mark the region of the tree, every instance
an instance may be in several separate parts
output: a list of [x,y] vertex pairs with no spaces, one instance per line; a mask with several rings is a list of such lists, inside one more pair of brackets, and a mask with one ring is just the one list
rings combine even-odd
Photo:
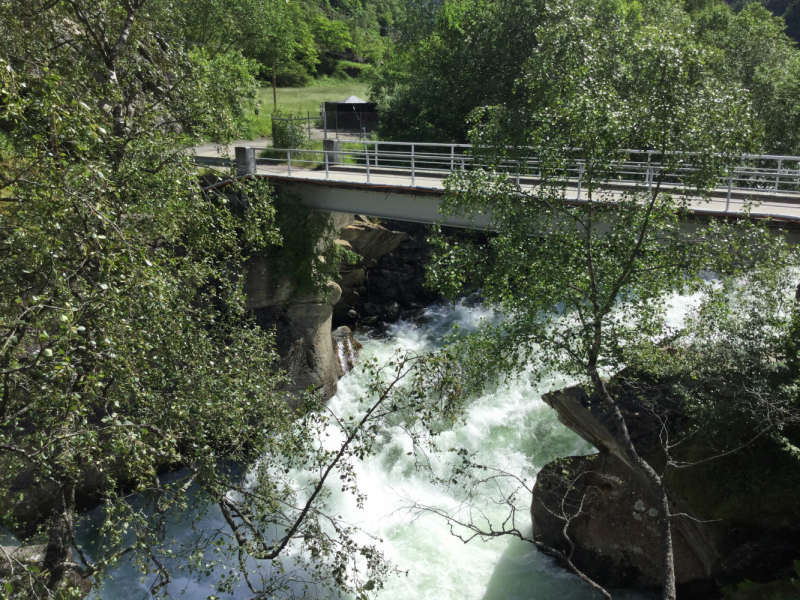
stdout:
[[435,14],[435,25],[431,34],[418,41],[412,36],[372,83],[372,97],[380,104],[381,116],[380,133],[383,138],[411,141],[462,142],[466,139],[468,114],[477,106],[514,102],[513,86],[520,73],[521,67],[537,44],[536,35],[531,33],[541,22],[543,9],[540,2],[456,0],[445,3]]
[[189,44],[206,49],[212,55],[234,51],[240,52],[247,58],[256,60],[266,68],[272,78],[274,101],[277,109],[277,100],[275,88],[278,70],[296,63],[313,72],[317,59],[309,19],[299,3],[282,0],[204,0],[200,2],[183,0],[177,4],[182,19],[181,36]]
[[277,70],[287,65],[298,55],[302,56],[307,64],[312,67],[318,61],[309,25],[305,22],[303,13],[300,6],[296,3],[283,0],[271,0],[267,3],[270,22],[270,29],[265,33],[264,42],[257,55],[258,60],[263,64],[271,68],[274,107],[277,111]]
[[718,58],[720,78],[743,85],[752,95],[754,109],[764,127],[763,150],[767,153],[795,155],[800,151],[800,106],[798,101],[800,86],[800,51],[784,31],[785,23],[781,17],[774,17],[758,3],[751,3],[735,14],[724,5],[712,4],[691,14],[696,23],[695,34],[702,43],[721,52]]
[[[369,450],[372,421],[388,399],[394,402],[394,378],[376,376],[375,395],[356,424],[339,422],[344,442],[332,451],[317,443],[332,417],[311,397],[302,412],[292,409],[281,386],[271,334],[258,328],[245,312],[242,284],[247,256],[280,244],[270,190],[259,183],[213,185],[195,169],[185,148],[207,139],[229,140],[254,94],[254,64],[231,52],[214,54],[178,43],[180,26],[172,20],[171,3],[157,0],[34,2],[19,0],[0,6],[0,309],[0,496],[3,526],[19,533],[25,544],[42,544],[44,556],[39,566],[0,554],[5,594],[21,598],[69,597],[83,581],[99,582],[122,557],[132,558],[143,573],[157,575],[152,593],[166,592],[176,557],[165,524],[178,519],[188,524],[208,510],[217,510],[229,527],[176,553],[181,566],[196,574],[229,566],[212,584],[223,591],[243,582],[255,594],[280,594],[292,589],[291,563],[331,589],[352,591],[379,586],[389,569],[376,547],[354,543],[351,528],[325,511],[328,477],[335,472],[357,495],[348,460]],[[90,550],[75,541],[75,525],[81,509],[99,500],[105,503],[98,544]],[[311,471],[308,488],[295,489],[288,473],[294,467]],[[36,515],[22,510],[33,496],[41,498]],[[251,481],[241,476],[241,465],[256,464]],[[158,476],[166,470],[177,472],[168,484]],[[270,568],[253,572],[257,560],[266,561]]]
[[[444,207],[445,212],[469,215],[479,211],[490,214],[495,234],[486,243],[453,245],[442,239],[430,272],[432,284],[453,295],[470,285],[479,285],[486,299],[504,309],[505,320],[457,343],[468,378],[467,388],[480,390],[491,377],[530,369],[539,375],[556,370],[590,387],[610,413],[627,463],[647,481],[658,501],[664,599],[675,599],[672,535],[672,516],[662,468],[643,459],[633,444],[615,392],[606,379],[626,366],[630,349],[649,339],[663,339],[665,293],[702,288],[702,270],[712,267],[729,272],[752,263],[760,250],[769,247],[762,231],[743,244],[729,227],[716,224],[691,234],[680,226],[689,206],[681,191],[667,188],[666,174],[690,166],[684,184],[703,197],[739,154],[757,145],[759,131],[745,92],[717,79],[708,51],[694,41],[687,30],[688,20],[667,7],[579,1],[552,7],[547,26],[536,30],[537,45],[516,88],[517,104],[475,111],[472,138],[484,168],[450,176]],[[651,178],[631,188],[613,191],[608,185],[619,177],[624,147],[650,150],[659,158]],[[503,170],[508,161],[522,165],[523,172],[538,180],[533,192],[524,191]],[[568,201],[569,173],[579,173],[582,202]],[[656,26],[647,10],[660,11],[662,25]],[[538,163],[533,171],[524,167],[533,155]]]

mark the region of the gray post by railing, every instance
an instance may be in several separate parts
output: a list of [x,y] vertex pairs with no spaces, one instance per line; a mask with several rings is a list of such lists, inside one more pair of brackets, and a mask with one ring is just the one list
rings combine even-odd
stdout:
[[248,175],[252,175],[256,174],[256,162],[255,149],[250,147],[235,147],[235,155],[236,175],[240,177]]
[[323,107],[321,112],[322,114],[323,125],[324,135],[323,139],[327,141],[327,115],[325,107],[324,109],[324,104],[323,102]]
[[779,187],[780,173],[782,165],[782,159],[779,159],[778,162],[776,178],[775,183],[775,190],[778,191]]
[[453,171],[454,169],[454,156],[455,146],[453,145],[451,145],[451,156],[450,167],[450,171]]
[[[327,181],[329,178],[329,163],[328,152],[324,151],[323,150],[325,169],[325,177]],[[326,140],[325,139],[323,143],[325,143]]]
[[336,165],[341,163],[341,159],[339,153],[339,141],[334,139],[325,139],[323,142],[323,151],[324,151],[327,163]]
[[413,187],[415,184],[415,171],[414,148],[414,144],[412,144],[411,147],[411,186]]
[[648,165],[647,177],[648,189],[648,193],[652,193],[652,185],[653,175],[651,162],[652,150],[649,150],[648,153],[648,161],[647,159]]

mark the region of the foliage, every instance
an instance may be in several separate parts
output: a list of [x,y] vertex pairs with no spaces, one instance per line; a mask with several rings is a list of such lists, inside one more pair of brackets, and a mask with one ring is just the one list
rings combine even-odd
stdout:
[[[306,120],[294,122],[290,119],[290,113],[280,110],[272,112],[272,133],[273,147],[285,149],[293,148],[300,149],[306,149],[311,148],[312,141],[308,133]],[[305,119],[305,117],[299,114],[296,117]]]
[[[183,47],[170,2],[157,0],[118,3],[111,0],[13,1],[0,4],[0,240],[0,493],[2,525],[21,534],[24,544],[44,544],[45,556],[40,567],[2,557],[13,597],[68,597],[77,579],[99,583],[124,556],[154,578],[153,594],[166,594],[173,568],[201,576],[214,574],[213,586],[222,592],[246,584],[253,594],[302,593],[291,580],[297,569],[329,589],[342,593],[379,585],[390,572],[378,549],[353,541],[353,529],[325,511],[326,475],[348,472],[347,458],[367,451],[356,428],[336,452],[317,444],[325,421],[315,402],[301,415],[288,408],[270,334],[258,328],[244,311],[242,288],[246,258],[280,243],[271,189],[256,182],[219,192],[199,177],[185,149],[206,139],[230,140],[253,95],[252,65],[233,53]],[[82,496],[105,502],[96,544],[89,549],[76,542],[74,532]],[[228,529],[181,544],[167,537],[168,523],[188,527],[210,510],[226,520]],[[291,486],[292,467],[319,473],[304,490]],[[242,478],[239,468],[259,459],[250,478]],[[38,515],[23,511],[33,497],[39,498]],[[176,471],[168,483],[158,476],[166,469]],[[321,265],[310,277],[325,276]]]
[[693,14],[696,24],[695,30],[698,37],[705,44],[720,51],[720,75],[731,82],[738,82],[752,93],[753,107],[765,129],[764,150],[768,153],[788,154],[793,155],[800,152],[800,52],[784,33],[784,22],[780,17],[774,17],[758,3],[751,3],[735,14],[723,5],[714,4]]
[[380,136],[385,139],[413,141],[460,142],[465,140],[467,131],[466,117],[478,105],[514,103],[513,87],[522,65],[537,44],[536,34],[531,34],[542,21],[542,1],[501,0],[489,2],[481,0],[453,0],[445,3],[436,13],[433,32],[418,42],[410,42],[405,50],[398,53],[373,82],[372,97],[379,105],[381,113]]
[[[591,389],[612,419],[616,438],[628,463],[647,481],[657,499],[664,599],[676,597],[671,532],[672,516],[664,482],[669,473],[692,465],[671,455],[671,439],[665,440],[657,463],[648,462],[633,445],[618,399],[606,378],[628,366],[636,349],[664,345],[666,304],[669,294],[705,290],[708,268],[726,276],[748,272],[759,259],[767,262],[773,274],[790,263],[785,249],[776,248],[765,229],[714,222],[692,232],[681,226],[692,208],[688,196],[706,198],[732,160],[759,144],[760,125],[745,91],[719,74],[714,52],[695,39],[686,16],[671,9],[661,12],[659,27],[634,6],[614,2],[580,0],[548,6],[547,26],[537,30],[537,44],[516,85],[516,103],[475,110],[471,135],[480,168],[454,174],[447,180],[443,211],[452,215],[490,214],[493,234],[483,243],[453,243],[440,237],[430,269],[430,283],[451,296],[477,283],[487,301],[501,308],[506,318],[499,325],[485,325],[477,333],[451,343],[460,356],[468,388],[477,392],[502,376],[524,372],[535,378],[556,371]],[[613,185],[620,177],[627,154],[621,148],[650,148],[658,158],[651,180],[620,188]],[[528,192],[503,173],[503,161],[523,160],[536,156],[536,186]],[[686,192],[665,187],[665,174],[690,165]],[[580,170],[580,202],[573,177]]]
[[[796,43],[800,43],[800,4],[795,0],[762,0],[758,3],[766,9],[773,15],[781,20],[788,36],[793,39]],[[739,0],[726,0],[734,12],[738,12],[749,7],[749,3]]]
[[313,0],[204,0],[199,2],[181,0],[175,4],[182,21],[182,39],[213,54],[237,51],[261,64],[261,79],[271,80],[273,66],[278,77],[278,85],[286,87],[304,85],[313,74],[333,73],[340,61],[376,64],[383,60],[390,48],[390,37],[396,35],[394,23],[403,13],[403,4],[395,0],[370,0],[332,3]]
[[[372,96],[381,108],[381,136],[385,139],[446,142],[467,140],[467,117],[475,108],[501,105],[511,110],[529,108],[536,111],[538,96],[528,93],[522,99],[516,85],[526,85],[526,69],[535,59],[543,39],[563,29],[564,20],[584,15],[595,23],[596,31],[586,31],[591,36],[603,35],[606,24],[592,18],[592,3],[567,13],[546,2],[518,2],[514,0],[448,0],[438,9],[425,14],[423,32],[401,41],[389,62],[373,80]],[[628,21],[652,28],[683,32],[705,53],[708,68],[717,68],[717,76],[729,87],[749,90],[754,110],[766,134],[761,148],[765,153],[800,153],[798,91],[800,51],[784,33],[784,20],[773,17],[756,2],[737,13],[718,0],[677,3],[670,0],[623,1],[611,3]],[[559,67],[553,79],[559,80]]]
[[358,256],[334,242],[337,233],[328,214],[303,208],[299,197],[288,195],[283,198],[276,217],[276,224],[283,237],[283,244],[270,250],[268,254],[276,281],[292,281],[295,297],[306,297],[319,290],[327,290],[327,283],[338,277],[339,266],[343,263],[352,264],[356,262]]

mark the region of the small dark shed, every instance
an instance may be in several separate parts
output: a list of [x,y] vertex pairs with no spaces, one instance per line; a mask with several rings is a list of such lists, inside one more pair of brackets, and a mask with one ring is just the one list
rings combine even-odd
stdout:
[[323,108],[326,128],[330,131],[341,131],[370,132],[376,129],[378,124],[378,114],[376,104],[367,102],[355,96],[351,96],[347,99],[337,102],[325,102]]

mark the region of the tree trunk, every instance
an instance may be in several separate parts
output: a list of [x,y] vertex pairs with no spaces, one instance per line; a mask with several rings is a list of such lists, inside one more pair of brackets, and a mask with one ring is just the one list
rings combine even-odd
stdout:
[[48,529],[48,541],[43,562],[43,571],[48,574],[48,587],[52,591],[56,590],[63,580],[65,573],[65,564],[68,559],[72,536],[72,528],[75,511],[75,491],[74,482],[69,481],[63,485],[62,491],[52,513]]
[[617,439],[622,445],[630,461],[638,469],[650,486],[659,502],[659,533],[662,558],[662,600],[676,600],[676,580],[674,566],[674,551],[671,533],[671,518],[669,502],[663,480],[656,472],[638,453],[632,441],[623,415],[618,405],[609,392],[598,371],[593,368],[591,376],[604,401],[611,410],[612,417],[617,429],[616,435]]
[[274,107],[273,112],[277,111],[277,106],[276,77],[276,68],[273,63],[272,70],[272,85],[273,95]]

